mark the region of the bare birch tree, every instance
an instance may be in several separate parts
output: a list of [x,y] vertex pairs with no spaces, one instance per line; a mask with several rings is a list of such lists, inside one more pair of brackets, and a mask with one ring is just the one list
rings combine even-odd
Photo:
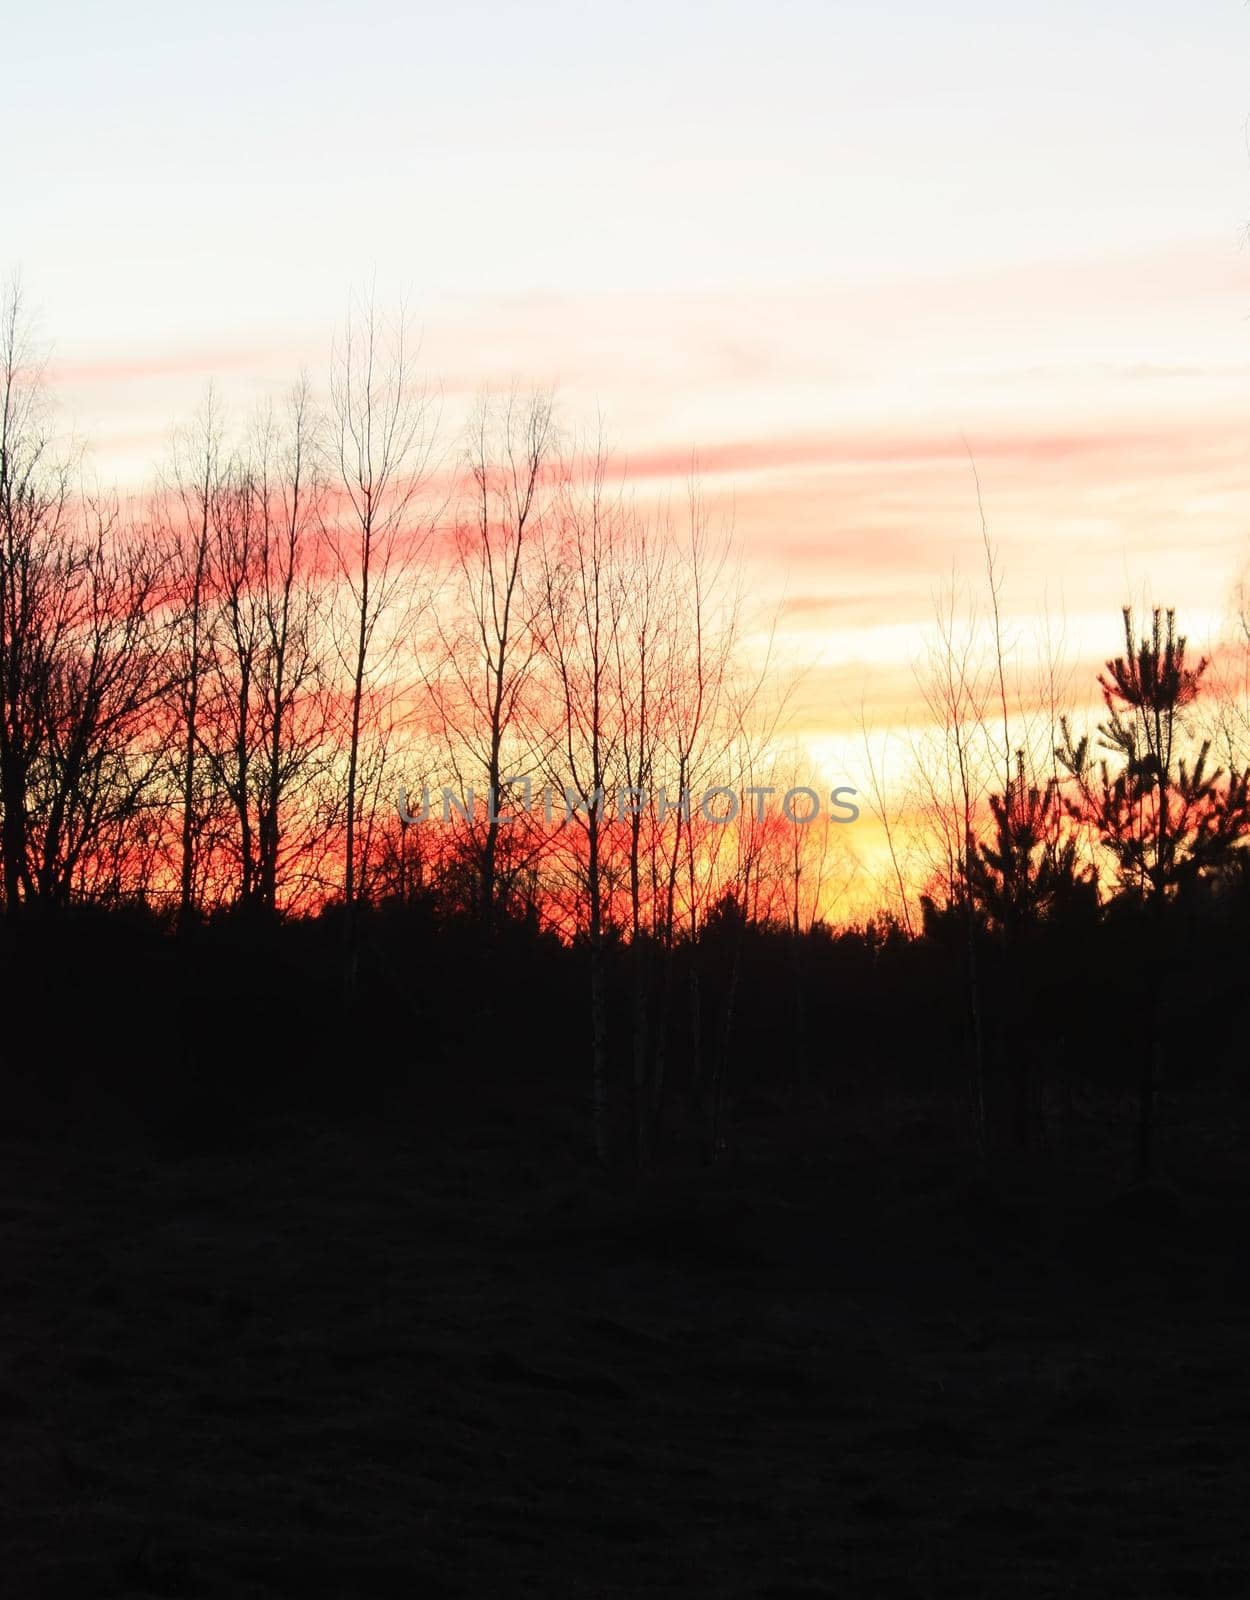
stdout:
[[212,633],[212,612],[209,589],[213,520],[223,485],[224,462],[221,421],[215,393],[211,384],[202,407],[190,429],[176,438],[172,490],[166,497],[174,504],[174,567],[171,591],[176,604],[175,631],[180,658],[178,680],[180,835],[178,855],[178,918],[184,924],[194,912],[199,835],[213,797],[203,795],[198,764],[202,745],[201,704]]
[[484,813],[467,819],[465,839],[479,918],[489,929],[500,906],[508,903],[511,881],[541,853],[543,835],[530,827],[526,808],[515,806],[514,786],[524,790],[542,768],[550,737],[544,728],[537,681],[550,614],[543,582],[543,542],[552,535],[557,471],[551,398],[540,393],[522,402],[514,392],[497,402],[482,398],[469,425],[467,445],[468,499],[456,526],[449,616],[438,623],[437,677],[429,684],[449,766],[465,794],[484,779],[486,790]]
[[557,687],[560,740],[550,762],[551,789],[563,793],[565,819],[575,841],[575,869],[585,890],[590,970],[592,1136],[597,1159],[607,1165],[613,1154],[608,1069],[605,852],[608,792],[614,788],[619,756],[620,729],[613,668],[624,605],[618,568],[623,513],[620,498],[607,482],[608,461],[601,446],[580,461],[564,497],[559,543],[546,555],[545,570],[548,622],[546,647]]
[[352,305],[332,355],[330,387],[330,451],[340,502],[326,520],[340,589],[335,614],[335,638],[346,698],[342,892],[346,910],[347,982],[354,983],[356,904],[367,887],[368,857],[376,806],[382,794],[389,736],[401,690],[395,671],[411,629],[419,579],[434,521],[425,499],[436,444],[437,414],[430,393],[417,382],[414,341],[404,313],[388,319],[370,298]]

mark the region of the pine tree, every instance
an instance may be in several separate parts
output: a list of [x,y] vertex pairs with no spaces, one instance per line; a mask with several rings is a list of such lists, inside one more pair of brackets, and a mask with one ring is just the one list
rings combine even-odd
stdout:
[[994,823],[994,839],[972,843],[969,854],[969,879],[975,903],[986,919],[1009,938],[1054,915],[1092,887],[1090,874],[1078,866],[1077,838],[1062,828],[1064,811],[1058,778],[1053,777],[1042,784],[1028,782],[1023,749],[1016,752],[1016,770],[1003,794],[992,795],[989,802]]
[[1079,866],[1077,839],[1064,825],[1065,813],[1057,776],[1042,783],[1028,781],[1024,750],[1016,750],[1015,769],[1002,793],[989,796],[994,833],[990,839],[968,841],[968,885],[977,919],[996,934],[1001,968],[997,988],[999,996],[998,1052],[1014,1084],[1014,1134],[1017,1145],[1027,1144],[1034,1100],[1031,1070],[1032,1047],[1020,1020],[1026,1016],[1028,987],[1038,980],[1043,953],[1036,935],[1041,926],[1083,907],[1091,910],[1096,902],[1092,871]]
[[1122,897],[1145,908],[1150,917],[1145,978],[1150,993],[1151,1037],[1139,1064],[1138,1173],[1146,1178],[1151,1172],[1155,1093],[1163,1061],[1162,1011],[1169,973],[1165,908],[1179,895],[1192,892],[1199,881],[1230,870],[1241,855],[1250,826],[1250,769],[1228,772],[1211,765],[1209,739],[1185,755],[1183,713],[1199,696],[1208,659],[1187,662],[1187,639],[1176,631],[1174,611],[1153,610],[1149,635],[1136,635],[1131,608],[1123,609],[1125,652],[1109,661],[1098,679],[1108,717],[1098,727],[1099,742],[1108,754],[1095,762],[1087,736],[1075,742],[1065,719],[1062,723],[1063,743],[1055,752],[1075,783],[1066,805],[1072,818],[1091,824],[1114,863]]
[[1122,893],[1156,907],[1200,878],[1230,868],[1250,828],[1250,769],[1227,773],[1210,763],[1209,738],[1187,759],[1181,748],[1185,735],[1181,713],[1197,699],[1208,661],[1186,664],[1187,640],[1176,633],[1174,612],[1154,608],[1150,635],[1136,638],[1131,610],[1124,608],[1125,654],[1109,661],[1098,681],[1109,717],[1098,726],[1099,742],[1119,762],[1115,771],[1106,757],[1094,762],[1088,736],[1075,742],[1064,718],[1058,758],[1075,781],[1076,795],[1067,802],[1072,816],[1091,822],[1113,859]]

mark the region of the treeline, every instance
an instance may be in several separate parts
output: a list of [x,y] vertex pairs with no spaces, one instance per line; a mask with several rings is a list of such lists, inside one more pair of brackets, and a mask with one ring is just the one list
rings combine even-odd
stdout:
[[[404,327],[359,307],[332,356],[328,404],[318,407],[307,383],[232,436],[212,391],[193,424],[179,433],[161,481],[137,501],[85,489],[57,451],[39,365],[15,293],[4,311],[0,429],[0,765],[5,899],[9,908],[84,904],[158,906],[180,923],[227,907],[272,914],[379,901],[418,890],[492,918],[530,915],[565,936],[620,923],[667,938],[694,931],[709,905],[735,883],[761,916],[785,908],[794,830],[756,806],[725,830],[700,816],[702,792],[787,785],[773,738],[782,697],[769,673],[767,627],[754,639],[730,535],[714,530],[695,486],[681,510],[640,506],[604,449],[562,436],[546,395],[482,400],[467,429],[443,441],[434,398],[418,383]],[[819,912],[820,884],[804,884],[809,918]]]
[[[9,920],[71,907],[150,908],[183,934],[207,916],[271,918],[337,909],[342,923],[342,1003],[354,1004],[364,908],[420,898],[490,929],[519,920],[589,944],[596,1146],[607,1155],[605,940],[621,932],[666,954],[637,978],[638,1072],[659,1085],[665,1064],[649,1008],[671,982],[672,953],[727,892],[761,916],[817,916],[829,829],[811,874],[794,866],[805,833],[753,807],[726,829],[700,815],[699,796],[781,782],[773,735],[781,702],[768,671],[768,638],[754,641],[730,538],[714,530],[695,486],[681,510],[640,506],[603,447],[562,436],[546,395],[482,400],[466,431],[444,442],[436,398],[418,379],[406,326],[358,305],[333,350],[324,407],[305,383],[243,431],[229,434],[214,393],[178,438],[162,481],[135,503],[84,489],[56,444],[37,352],[14,291],[0,333],[0,774],[4,900]],[[411,825],[397,801],[432,783],[465,801],[442,825]],[[559,797],[556,816],[526,802],[544,787]],[[639,1144],[653,1118],[639,1111]]]
[[[1136,1108],[1136,1167],[1143,1178],[1153,1172],[1157,1089],[1192,1070],[1203,1040],[1247,1023],[1237,980],[1227,985],[1229,941],[1243,936],[1249,879],[1250,777],[1244,680],[1215,683],[1212,659],[1192,653],[1173,612],[1154,607],[1144,620],[1122,609],[1122,647],[1096,678],[1102,711],[1083,732],[1065,701],[1068,685],[1052,653],[1030,692],[1011,687],[995,554],[985,534],[984,627],[959,622],[953,594],[939,603],[934,643],[923,678],[929,722],[911,770],[912,846],[928,857],[928,881],[912,931],[960,956],[954,977],[963,996],[971,1128],[982,1160],[993,1142],[987,1083],[1012,1084],[1014,1142],[1026,1143],[1034,1114],[1040,1043],[1076,1061],[1087,1055],[1090,1035],[1133,1067]],[[1226,980],[1212,991],[1195,959]],[[893,858],[897,825],[881,810]],[[1240,654],[1250,638],[1242,615]]]
[[[729,899],[713,909],[696,940],[678,940],[670,954],[646,943],[647,1049],[639,1078],[638,947],[612,932],[604,945],[603,1145],[612,1168],[748,1158],[758,1148],[820,1158],[825,1128],[859,1126],[888,1162],[943,1159],[972,1173],[983,1161],[1010,1171],[1021,1157],[1096,1178],[1127,1174],[1136,1164],[1137,1094],[1146,1062],[1162,1112],[1150,1152],[1166,1172],[1174,1117],[1192,1095],[1213,1146],[1222,1140],[1210,1107],[1229,1109],[1247,1093],[1245,949],[1250,938],[1250,885],[1233,877],[1184,909],[1174,904],[1159,923],[1125,902],[1048,917],[1010,945],[984,923],[976,931],[981,1071],[974,1100],[974,1032],[967,980],[968,946],[963,917],[939,918],[914,938],[888,917],[843,929],[748,922]],[[119,1103],[138,1121],[191,1143],[246,1137],[259,1121],[394,1116],[457,1139],[508,1134],[539,1163],[555,1141],[576,1159],[591,1152],[590,948],[521,921],[486,932],[471,912],[452,913],[420,896],[360,908],[357,978],[350,1007],[342,998],[343,907],[270,923],[218,912],[174,937],[154,910],[77,907],[0,931],[0,968],[11,1005],[33,1020],[23,1039],[15,1023],[4,1056],[3,1128],[61,1132],[68,1120],[108,1132]]]
[[[132,502],[84,487],[73,460],[59,451],[37,351],[14,290],[0,329],[0,841],[6,918],[30,948],[36,913],[108,911],[192,937],[224,918],[268,949],[264,929],[313,917],[336,951],[331,985],[343,1014],[359,1014],[377,950],[402,967],[393,918],[472,931],[479,958],[501,941],[564,950],[588,968],[591,1123],[600,1159],[653,1160],[675,1074],[696,1094],[710,1149],[723,1145],[755,1007],[787,1019],[780,1079],[804,1097],[830,1046],[823,980],[854,981],[886,1011],[911,1000],[962,1074],[972,1138],[984,1156],[1009,1082],[1012,1138],[1027,1139],[1035,1122],[1039,1040],[1076,1058],[1087,1014],[1057,1034],[1038,1018],[1038,976],[1047,972],[1053,1003],[1076,977],[1056,952],[1078,950],[1124,974],[1143,1029],[1137,1078],[1139,1164],[1149,1168],[1182,928],[1241,904],[1250,785],[1236,695],[1209,692],[1210,663],[1192,656],[1170,613],[1124,619],[1124,645],[1098,683],[1105,714],[1086,733],[1073,709],[1087,697],[1051,668],[1027,696],[1011,678],[995,558],[986,537],[986,600],[979,626],[940,607],[921,683],[928,703],[901,782],[889,780],[865,731],[863,799],[885,843],[867,865],[829,812],[807,825],[774,798],[812,781],[781,739],[787,693],[727,534],[715,530],[695,484],[680,509],[641,503],[600,444],[571,441],[544,395],[485,398],[462,431],[445,429],[434,392],[420,384],[405,326],[358,306],[333,351],[324,406],[308,384],[232,433],[212,392],[150,493]],[[834,933],[824,919],[855,870],[880,873],[879,909],[869,926]],[[880,1015],[857,1028],[861,1059],[887,1037],[903,1052],[925,1047]],[[712,790],[737,816],[724,827],[699,802]]]

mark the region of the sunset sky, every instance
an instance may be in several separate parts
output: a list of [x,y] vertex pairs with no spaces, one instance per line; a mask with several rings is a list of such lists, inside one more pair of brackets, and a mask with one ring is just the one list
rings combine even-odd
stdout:
[[252,4],[54,4],[7,17],[0,262],[19,267],[54,351],[52,369],[66,424],[90,442],[100,475],[138,486],[165,457],[171,428],[195,409],[210,377],[241,416],[305,367],[319,381],[351,287],[374,282],[381,301],[408,299],[452,433],[477,388],[513,380],[555,384],[566,421],[602,417],[640,481],[683,480],[693,452],[717,512],[734,517],[758,592],[784,598],[783,650],[809,667],[800,711],[805,727],[836,729],[864,699],[880,719],[902,718],[915,696],[911,670],[936,589],[955,567],[975,575],[981,535],[965,437],[979,470],[1014,639],[1028,639],[1044,606],[1062,614],[1072,649],[1093,659],[1115,645],[1119,604],[1142,594],[1178,606],[1192,635],[1204,639],[1250,549],[1250,166],[1245,131],[1250,14],[1239,4],[1191,10],[1153,0],[1011,9],[985,3],[716,5]]

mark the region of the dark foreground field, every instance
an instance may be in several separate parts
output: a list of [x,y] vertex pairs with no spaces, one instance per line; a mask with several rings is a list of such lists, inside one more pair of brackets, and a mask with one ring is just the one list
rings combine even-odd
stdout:
[[426,1119],[418,1102],[342,1123],[276,1119],[244,1136],[197,1143],[97,1125],[81,1107],[72,1139],[11,1129],[2,1148],[0,1351],[5,1596],[347,1596],[533,1595],[1238,1596],[1250,1593],[1250,1272],[1239,1134],[1218,1106],[1167,1105],[1170,1187],[1134,1193],[1116,1175],[1114,1154],[1017,1166],[974,1184],[945,1127],[915,1102],[805,1117],[802,1141],[777,1118],[750,1125],[736,1164],[659,1179],[640,1197],[595,1181],[579,1165],[572,1128],[537,1141],[507,1108]]

